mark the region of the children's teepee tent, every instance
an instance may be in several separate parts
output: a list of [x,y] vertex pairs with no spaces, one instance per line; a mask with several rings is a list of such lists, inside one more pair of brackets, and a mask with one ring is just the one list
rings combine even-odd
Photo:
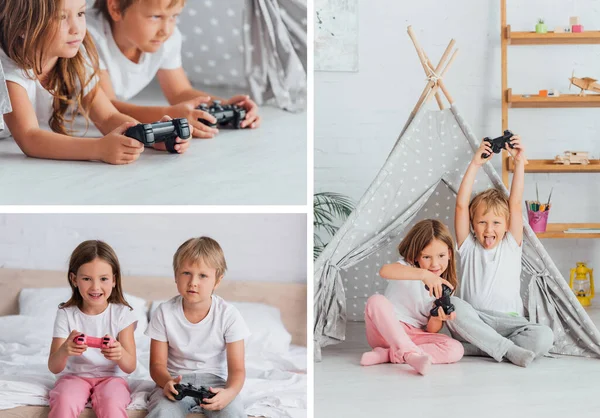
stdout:
[[1,116],[6,113],[10,113],[12,110],[11,105],[9,99],[5,78],[2,67],[0,62],[0,131],[4,130],[4,122]]
[[[409,26],[409,31],[429,80],[421,97],[382,168],[350,216],[315,262],[314,332],[315,358],[320,360],[322,347],[344,341],[346,320],[363,321],[365,302],[373,293],[383,293],[387,281],[377,275],[381,265],[397,261],[397,246],[404,234],[419,220],[427,218],[438,219],[450,227],[453,233],[455,198],[465,171],[480,142],[474,135],[445,88],[442,77],[455,56],[455,52],[445,68],[440,71],[454,45],[452,40],[435,70],[417,42]],[[521,282],[521,295],[530,321],[545,324],[551,327],[556,337],[551,353],[596,357],[600,357],[600,334],[572,292],[526,221],[524,231]],[[474,194],[493,186],[508,193],[491,164],[487,163],[478,174],[473,189]],[[423,106],[434,95],[441,110],[428,110]],[[450,109],[444,109],[439,94],[440,89],[450,104]]]

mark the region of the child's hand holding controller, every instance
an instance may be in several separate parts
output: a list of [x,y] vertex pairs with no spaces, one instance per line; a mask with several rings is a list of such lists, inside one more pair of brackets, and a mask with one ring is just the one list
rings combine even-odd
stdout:
[[442,283],[453,289],[455,288],[446,280],[425,269],[422,269],[424,276],[421,280],[429,289],[429,295],[438,298],[442,296],[443,292]]
[[[490,143],[484,139],[481,143],[478,149],[476,150],[472,159],[472,164],[477,166],[481,166],[491,159],[494,154]],[[484,158],[483,155],[488,155],[488,157]]]
[[204,400],[201,400],[201,405],[203,409],[217,411],[224,409],[236,396],[236,393],[229,389],[223,388],[214,388],[210,387],[208,391],[217,394],[211,398],[208,398]]
[[512,148],[510,148],[508,144],[505,144],[505,148],[514,159],[516,163],[522,161],[527,166],[528,162],[525,156],[525,150],[520,137],[515,134],[511,139]]
[[172,401],[176,401],[176,400],[173,396],[174,394],[178,394],[178,392],[174,387],[175,384],[179,384],[182,380],[182,376],[177,376],[177,377],[171,380],[170,380],[165,384],[163,388],[163,392],[166,397]]
[[438,316],[432,318],[437,318],[441,321],[443,322],[449,320],[454,320],[456,317],[456,312],[451,312],[449,315],[445,314],[444,309],[440,308],[438,308]]
[[107,337],[111,339],[111,341],[108,346],[101,349],[101,353],[103,354],[106,359],[117,362],[122,358],[122,346],[119,341],[118,341],[111,336],[107,334],[103,337],[105,338]]
[[61,350],[68,356],[79,356],[83,354],[87,350],[88,346],[84,344],[79,344],[74,341],[75,337],[76,337],[82,333],[76,330],[72,330],[69,336],[63,344],[62,343]]
[[96,154],[101,161],[112,164],[128,164],[133,162],[138,159],[140,155],[144,150],[143,144],[136,140],[123,135],[128,128],[136,124],[131,122],[126,122],[102,138],[97,144],[97,150]]

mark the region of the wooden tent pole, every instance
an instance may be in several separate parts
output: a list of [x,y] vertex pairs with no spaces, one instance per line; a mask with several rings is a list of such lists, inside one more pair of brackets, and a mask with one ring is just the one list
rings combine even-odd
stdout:
[[[427,75],[429,76],[433,75],[431,73],[433,66],[432,64],[418,42],[415,33],[410,25],[407,30],[407,31],[414,45],[422,65]],[[435,70],[436,75],[440,69],[441,69],[451,50],[455,44],[455,40],[451,38],[451,40],[438,64]],[[451,106],[454,102],[454,101],[447,90],[440,76],[437,81],[437,83],[450,104]],[[434,82],[434,87],[433,87],[440,109],[444,109],[439,99],[439,95],[437,91],[437,87]],[[447,65],[444,68],[443,74],[449,67],[456,55],[456,50]],[[416,107],[417,108],[422,105],[422,99],[420,99]],[[427,90],[432,82],[431,79],[426,88]],[[427,94],[422,94],[421,97],[422,98]]]
[[[413,31],[412,26],[408,26],[407,31],[411,39],[416,50],[424,71],[429,79],[431,75],[431,69],[427,67],[426,61],[426,57],[416,38],[416,36]],[[442,111],[444,108],[443,103],[440,96],[436,90],[435,97],[439,107]]]

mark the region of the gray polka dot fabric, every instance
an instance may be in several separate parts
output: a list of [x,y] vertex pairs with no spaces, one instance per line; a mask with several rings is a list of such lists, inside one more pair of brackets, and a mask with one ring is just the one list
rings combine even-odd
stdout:
[[[315,279],[314,334],[316,359],[320,358],[320,348],[344,340],[346,320],[363,321],[366,301],[371,295],[384,292],[387,282],[377,274],[383,264],[395,262],[398,258],[397,245],[416,222],[428,218],[440,220],[450,228],[453,234],[455,198],[465,171],[479,143],[455,106],[450,109],[435,111],[421,109],[412,121],[408,123],[384,165],[350,216],[315,263]],[[554,330],[555,340],[551,353],[600,357],[600,334],[570,289],[527,222],[523,222],[525,226],[522,263],[521,294],[525,309],[531,321],[548,325]],[[474,194],[492,187],[508,192],[490,163],[486,164],[476,177],[473,189]]]
[[178,26],[183,35],[182,59],[185,71],[194,85],[205,87],[216,86],[238,87],[250,92],[251,97],[259,104],[270,103],[291,111],[304,109],[306,104],[306,1],[288,0],[281,2],[274,0],[248,0],[244,2],[229,0],[197,0],[187,2]]
[[[0,116],[7,113],[10,113],[12,110],[8,94],[4,73],[2,68],[2,64],[0,62]],[[4,123],[3,118],[0,117],[0,131],[4,130]]]

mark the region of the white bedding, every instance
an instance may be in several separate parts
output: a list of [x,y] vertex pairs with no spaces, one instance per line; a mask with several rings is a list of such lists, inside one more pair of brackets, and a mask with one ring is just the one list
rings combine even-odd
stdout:
[[[15,315],[0,318],[0,410],[25,405],[48,405],[47,393],[54,385],[55,377],[46,367],[52,335],[53,318],[44,318]],[[284,354],[257,350],[253,348],[246,353],[246,382],[241,393],[247,414],[278,418],[291,417],[305,417],[307,413],[307,384],[306,367],[307,351],[305,347],[291,346],[289,350]],[[138,361],[137,370],[128,378],[132,394],[132,402],[127,409],[146,409],[147,397],[155,385],[150,377],[148,368],[149,350],[149,339],[143,335],[143,330],[139,329],[135,332],[136,338]]]

